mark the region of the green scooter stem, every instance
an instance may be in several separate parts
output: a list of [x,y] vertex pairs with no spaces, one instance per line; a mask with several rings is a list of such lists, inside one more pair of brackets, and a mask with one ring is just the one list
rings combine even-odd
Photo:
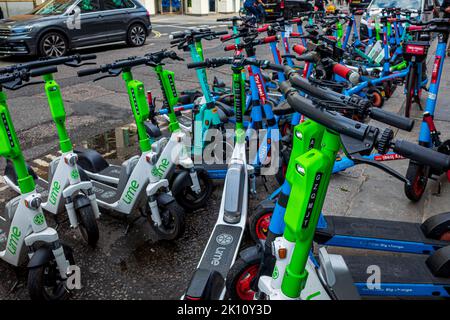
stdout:
[[174,108],[178,103],[179,99],[178,93],[175,84],[175,73],[171,71],[164,70],[162,65],[158,65],[155,67],[155,71],[159,79],[164,98],[164,102],[169,111],[168,110],[169,122],[169,129],[172,133],[180,130],[180,127]]
[[144,123],[149,117],[150,112],[145,90],[142,82],[133,79],[132,73],[130,68],[125,68],[123,71],[122,77],[126,84],[128,95],[130,99],[130,103],[132,107],[132,111],[136,122],[137,129],[140,148],[142,152],[147,152],[151,150],[151,146],[152,142],[147,133]]
[[52,74],[48,74],[43,76],[45,83],[45,90],[48,101],[49,106],[52,117],[56,125],[59,139],[60,143],[60,148],[63,153],[72,151],[73,147],[70,139],[67,132],[65,123],[66,119],[66,114],[63,99],[61,94],[60,87],[54,79]]
[[331,131],[318,128],[318,132],[323,130],[323,135],[320,148],[314,148],[295,159],[293,165],[289,168],[286,178],[292,187],[291,193],[286,210],[285,218],[286,228],[284,234],[285,239],[290,242],[295,242],[295,247],[283,278],[281,290],[287,296],[291,298],[298,298],[305,287],[308,276],[306,266],[313,241],[317,225],[324,203],[336,156],[341,146],[340,136]]
[[4,92],[0,91],[0,156],[4,157],[12,161],[18,180],[18,185],[21,192],[23,194],[29,193],[35,190],[35,183],[33,179],[29,174],[23,154],[21,150],[20,145],[7,105],[7,98]]

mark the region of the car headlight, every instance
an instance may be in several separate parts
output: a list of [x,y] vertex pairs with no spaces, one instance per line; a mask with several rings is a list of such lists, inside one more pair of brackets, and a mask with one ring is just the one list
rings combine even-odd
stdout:
[[15,35],[20,34],[25,34],[31,32],[33,28],[32,26],[26,26],[24,27],[19,27],[13,28],[11,29],[11,33]]

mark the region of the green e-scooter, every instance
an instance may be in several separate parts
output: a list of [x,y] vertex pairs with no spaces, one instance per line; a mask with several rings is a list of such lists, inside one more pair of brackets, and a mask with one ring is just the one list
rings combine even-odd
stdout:
[[[43,75],[45,90],[51,114],[57,129],[61,155],[53,160],[49,167],[48,181],[39,177],[29,168],[32,175],[36,180],[37,190],[46,201],[42,205],[43,210],[50,213],[56,218],[65,211],[68,216],[71,228],[78,228],[84,241],[91,246],[95,246],[99,238],[99,231],[97,223],[100,214],[91,182],[81,177],[77,164],[78,158],[73,150],[73,146],[66,129],[66,114],[60,88],[52,74],[48,73]],[[96,55],[73,55],[64,57],[41,60],[12,66],[0,70],[0,72],[25,70],[30,67],[65,65],[72,67],[80,67],[83,61],[95,59]],[[17,192],[20,192],[17,175],[12,162],[8,161],[5,171],[5,180],[10,187]]]
[[28,290],[31,298],[37,300],[56,300],[68,298],[70,291],[65,283],[70,275],[70,266],[75,264],[71,248],[64,245],[60,242],[57,231],[47,225],[42,209],[42,198],[36,190],[36,186],[33,177],[29,174],[14,127],[7,104],[7,98],[1,88],[18,89],[24,82],[28,82],[31,78],[56,72],[56,66],[30,70],[22,70],[0,75],[0,156],[10,160],[15,170],[20,196],[11,200],[6,204],[4,216],[0,216],[0,230],[7,234],[6,243],[0,243],[0,259],[15,267],[22,266],[27,262],[28,274]]

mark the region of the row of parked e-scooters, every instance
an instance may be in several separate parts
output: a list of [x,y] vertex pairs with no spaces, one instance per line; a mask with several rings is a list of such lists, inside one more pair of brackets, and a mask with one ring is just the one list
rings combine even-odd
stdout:
[[[329,15],[308,11],[291,20],[282,19],[261,26],[251,17],[233,17],[220,20],[230,22],[229,31],[216,31],[206,26],[171,34],[171,49],[131,57],[78,71],[78,76],[96,80],[121,76],[127,91],[136,126],[140,152],[118,166],[110,163],[96,150],[74,148],[66,129],[66,115],[61,89],[53,76],[61,65],[77,68],[92,63],[96,55],[77,55],[33,61],[0,69],[1,89],[14,90],[41,82],[33,79],[41,77],[59,139],[60,155],[51,162],[47,179],[40,177],[26,164],[7,104],[6,93],[0,92],[0,155],[7,159],[4,180],[19,196],[7,202],[4,225],[8,226],[7,239],[0,257],[15,267],[27,265],[29,294],[32,299],[56,300],[69,298],[71,288],[68,284],[75,264],[72,249],[61,242],[57,231],[47,225],[46,216],[54,216],[57,222],[68,221],[71,228],[78,228],[85,243],[94,247],[100,237],[98,224],[101,213],[114,212],[129,217],[136,211],[146,218],[160,240],[176,241],[185,231],[185,215],[207,206],[213,189],[213,180],[224,180],[217,221],[183,298],[187,300],[222,299],[258,300],[313,299],[358,299],[364,296],[417,297],[450,297],[450,212],[433,216],[421,224],[321,214],[332,175],[359,164],[371,165],[402,181],[408,198],[416,203],[424,195],[428,179],[444,175],[450,179],[450,142],[441,138],[433,120],[450,29],[449,19],[436,19],[423,23],[411,18],[412,11],[392,8],[383,10],[381,19],[369,26],[369,39],[359,38],[354,12]],[[191,54],[186,67],[195,71],[201,90],[177,92],[175,73],[166,68],[165,61],[184,61],[173,47]],[[280,186],[264,201],[249,210],[249,196],[256,192],[258,177],[263,175],[277,158],[275,177]],[[411,131],[415,123],[409,116],[416,103],[420,108],[422,91],[428,91],[418,143],[395,139],[393,128]],[[146,91],[142,82],[132,76],[133,67],[148,67],[160,83],[162,105],[158,107],[155,93]],[[406,97],[404,116],[382,110],[383,103],[397,90],[404,90]],[[234,54],[221,58],[206,58],[202,42],[219,40],[225,43],[224,50]],[[210,86],[206,69],[231,68],[231,87],[215,78]],[[327,253],[328,246],[371,250],[374,254],[344,256]],[[409,158],[409,166],[405,177],[382,162]],[[438,42],[431,77],[425,66],[433,41]],[[367,271],[377,265],[382,273],[381,282],[369,283]],[[257,59],[257,48],[268,45],[272,59]],[[242,249],[241,245],[247,235],[255,245]],[[383,129],[369,123],[370,118],[389,126]],[[256,139],[257,151],[250,153],[250,143]],[[160,122],[167,122],[167,132],[160,132]],[[213,162],[202,160],[206,152],[213,157]],[[212,131],[219,134],[221,139],[209,139]],[[391,254],[379,255],[374,251],[385,251]]]

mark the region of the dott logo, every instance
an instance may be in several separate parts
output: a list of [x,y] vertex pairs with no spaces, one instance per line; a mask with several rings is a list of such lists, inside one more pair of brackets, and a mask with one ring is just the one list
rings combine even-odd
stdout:
[[21,231],[17,227],[13,227],[11,231],[9,243],[8,241],[8,251],[13,255],[15,255],[17,251],[17,246],[20,240],[21,235]]
[[61,186],[59,182],[57,181],[56,180],[53,184],[53,185],[52,189],[50,193],[50,197],[49,202],[54,205],[56,205],[56,200],[57,202],[58,195],[61,189]]
[[130,204],[133,200],[139,187],[138,181],[134,180],[130,183],[130,186],[127,191],[123,198],[123,200],[126,204]]
[[169,166],[170,162],[166,159],[162,159],[160,165],[152,169],[152,175],[156,177],[162,178],[164,174]]
[[2,113],[1,115],[3,124],[5,128],[6,133],[8,137],[8,138],[11,148],[14,148],[15,144],[13,140],[12,136],[5,113]]

